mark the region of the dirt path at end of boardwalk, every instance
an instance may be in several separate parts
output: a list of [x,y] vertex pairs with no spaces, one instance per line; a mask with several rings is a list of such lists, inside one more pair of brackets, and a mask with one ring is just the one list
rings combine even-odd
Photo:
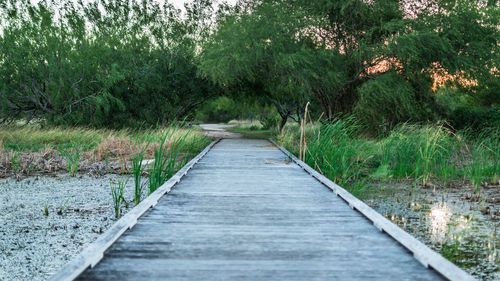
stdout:
[[242,134],[229,132],[225,130],[233,127],[233,125],[217,124],[200,124],[199,126],[205,131],[205,135],[209,137],[218,138],[243,138]]

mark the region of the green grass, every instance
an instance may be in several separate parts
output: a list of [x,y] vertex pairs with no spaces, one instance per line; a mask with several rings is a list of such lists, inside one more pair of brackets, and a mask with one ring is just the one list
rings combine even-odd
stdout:
[[[45,129],[27,126],[23,127],[0,127],[0,153],[8,156],[8,163],[14,172],[20,169],[21,164],[18,156],[20,152],[32,152],[50,149],[57,151],[61,156],[65,158],[70,176],[76,176],[81,158],[86,156],[86,160],[104,161],[108,167],[110,159],[119,159],[123,166],[122,173],[128,174],[111,186],[110,191],[113,202],[112,206],[116,218],[120,217],[122,204],[128,205],[124,197],[124,190],[130,177],[134,179],[133,203],[137,206],[141,201],[145,187],[150,195],[153,192],[172,176],[193,157],[201,151],[210,143],[210,139],[205,136],[195,128],[188,129],[183,127],[183,123],[173,123],[166,127],[142,130],[98,130],[82,128],[55,128]],[[143,161],[150,158],[155,158],[148,172],[148,181],[144,182],[145,167]],[[43,212],[45,216],[49,215],[48,200],[43,205]],[[62,214],[66,206],[66,202],[57,213]],[[126,169],[127,165],[127,159],[130,163],[130,170]]]
[[43,211],[44,216],[48,217],[49,215],[48,203],[48,199],[44,202]]
[[[193,157],[202,150],[209,144],[210,140],[195,129],[183,129],[183,123],[172,123],[170,126],[156,130],[151,130],[138,134],[134,139],[130,158],[132,167],[132,173],[134,180],[134,201],[135,205],[140,204],[142,193],[145,186],[149,194],[153,193],[178,170],[183,166]],[[148,170],[148,181],[142,184],[142,177],[146,167],[144,167],[143,161],[148,153],[148,151],[152,151],[151,155],[154,159]]]
[[464,178],[469,178],[471,183],[476,188],[476,195],[479,196],[480,192],[480,187],[482,183],[492,183],[499,184],[500,172],[500,129],[490,129],[475,137],[468,135],[468,132],[464,132],[464,138],[467,139],[469,144],[466,149],[470,155],[468,165],[464,167],[462,173]]
[[235,125],[235,127],[229,128],[226,130],[233,133],[237,133],[241,134],[244,138],[255,139],[267,139],[272,137],[274,132],[272,129],[265,128],[259,121],[231,121],[229,124]]
[[59,127],[44,129],[33,126],[26,126],[22,127],[14,126],[0,127],[0,136],[4,148],[17,151],[38,151],[50,147],[57,150],[63,148],[69,148],[75,145],[79,145],[86,150],[96,147],[102,140],[112,135],[121,136],[125,136],[130,133],[126,130],[117,131],[111,130],[98,130],[82,128],[59,128]]
[[133,178],[134,180],[134,204],[138,205],[141,200],[142,193],[143,189],[142,177],[144,170],[143,160],[146,152],[151,143],[151,136],[147,133],[139,133],[133,140],[133,145],[131,148],[131,153],[130,158]]
[[449,167],[450,164],[448,160],[452,159],[458,148],[458,142],[455,136],[440,126],[423,126],[409,125],[405,124],[394,130],[388,137],[377,142],[376,144],[382,153],[375,153],[374,157],[380,160],[380,164],[388,166],[392,176],[395,178],[407,178],[411,177],[426,186],[432,178],[442,175],[448,179],[449,173],[449,169],[442,170]]
[[[393,180],[409,180],[414,182],[415,186],[439,185],[446,186],[451,181],[458,181],[465,185],[471,184],[478,195],[483,181],[498,184],[499,175],[500,151],[499,129],[492,130],[476,138],[469,137],[466,132],[453,133],[439,125],[432,126],[428,125],[424,126],[404,124],[395,129],[387,136],[379,138],[369,138],[363,134],[364,129],[352,116],[321,124],[307,124],[305,128],[305,162],[332,180],[343,186],[357,196],[372,189],[366,188],[366,182],[373,181],[389,182]],[[296,124],[287,124],[282,132],[275,136],[279,143],[297,156],[300,152],[300,127]]]
[[[178,125],[140,130],[131,130],[127,129],[119,130],[76,128],[42,128],[35,126],[8,126],[0,127],[0,154],[2,161],[7,164],[14,173],[21,165],[18,154],[22,153],[40,152],[37,157],[42,157],[55,153],[64,158],[70,175],[75,176],[78,171],[80,160],[95,162],[104,161],[108,167],[110,162],[119,160],[122,165],[122,173],[133,172],[135,181],[141,184],[139,179],[143,173],[142,160],[155,158],[155,149],[163,144],[168,147],[182,138],[182,146],[177,152],[178,160],[189,158],[203,150],[210,141],[200,130],[184,128],[182,124]],[[132,169],[128,169],[128,160]],[[137,204],[141,199],[135,199]]]
[[121,205],[122,203],[127,204],[125,199],[124,196],[124,190],[128,182],[129,178],[130,177],[126,176],[120,179],[119,179],[117,184],[111,184],[111,194],[113,202],[113,206],[115,217],[117,219],[120,215]]
[[[169,128],[168,126],[154,129],[136,130],[123,129],[121,130],[99,129],[79,128],[64,128],[58,127],[42,129],[36,126],[0,126],[0,153],[2,150],[15,151],[41,151],[48,148],[59,150],[70,150],[78,147],[83,151],[89,151],[93,149],[97,149],[109,150],[108,157],[127,151],[116,152],[111,150],[118,149],[116,142],[124,142],[125,147],[121,150],[130,150],[129,145],[133,144],[138,135],[150,134],[152,143],[160,143],[162,137]],[[174,139],[189,131],[190,133],[185,136],[185,145],[182,153],[193,153],[199,151],[204,148],[209,140],[205,137],[196,129],[188,129],[178,126],[170,135],[170,139]],[[113,146],[110,150],[107,146]],[[103,152],[102,158],[106,157]]]
[[160,146],[154,150],[154,161],[149,170],[149,177],[148,194],[152,193],[157,189],[174,174],[177,169],[185,164],[185,160],[179,163],[179,155],[186,141],[189,131],[176,137],[172,137],[176,134],[178,124],[173,124],[165,130],[164,130],[160,140]]
[[66,160],[67,164],[68,172],[71,177],[75,177],[79,167],[80,157],[81,147],[77,144],[71,144],[72,147],[68,148],[60,148],[59,152]]
[[272,137],[273,133],[273,131],[268,129],[267,130],[263,129],[243,128],[237,127],[235,128],[230,128],[226,130],[230,132],[242,134],[244,138],[257,139],[267,139]]

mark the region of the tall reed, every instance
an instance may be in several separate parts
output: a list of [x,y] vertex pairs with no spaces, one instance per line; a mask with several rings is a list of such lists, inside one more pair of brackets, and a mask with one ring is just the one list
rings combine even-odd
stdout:
[[405,124],[393,130],[388,137],[380,141],[382,150],[381,155],[382,165],[388,165],[393,176],[399,178],[404,178],[413,177],[425,186],[429,183],[431,177],[438,175],[444,174],[448,175],[451,171],[448,165],[457,148],[456,140],[453,135],[441,126],[422,126]]
[[469,178],[470,182],[476,191],[476,195],[480,196],[480,188],[482,183],[486,183],[499,184],[500,170],[500,129],[496,128],[483,131],[482,133],[477,136],[472,136],[466,131],[463,133],[469,144],[466,147],[471,156],[470,161],[464,168],[464,174],[466,178]]
[[129,176],[119,179],[117,184],[111,184],[111,194],[113,201],[113,206],[115,217],[116,218],[120,217],[121,204],[122,202],[126,204],[126,201],[124,197],[124,190],[129,180]]
[[345,184],[354,180],[359,177],[361,171],[360,166],[368,159],[363,159],[363,155],[358,152],[362,142],[357,141],[355,137],[360,132],[360,126],[352,116],[341,119],[337,119],[329,123],[325,123],[320,126],[318,131],[314,132],[310,137],[307,146],[304,150],[304,161],[310,165],[318,168],[326,175],[340,184]]
[[431,177],[433,174],[433,169],[438,166],[439,162],[438,161],[439,157],[438,156],[442,154],[446,154],[446,148],[442,146],[443,129],[441,126],[436,128],[430,127],[426,127],[421,130],[423,137],[421,141],[419,149],[419,153],[416,164],[415,176],[420,178],[423,186],[427,186]]
[[178,165],[178,159],[183,148],[186,143],[186,139],[190,132],[190,130],[183,132],[178,137],[178,132],[183,123],[172,123],[169,127],[165,129],[160,137],[160,146],[154,150],[154,160],[153,164],[149,170],[149,178],[148,193],[151,194],[174,174]]
[[152,137],[150,132],[146,131],[145,133],[140,133],[136,135],[133,141],[131,157],[130,161],[131,161],[132,172],[134,180],[134,204],[137,205],[140,203],[144,185],[142,182],[142,176],[144,172],[144,165],[143,163],[145,154],[149,147],[151,143]]
[[492,184],[500,184],[500,127],[495,129],[486,130],[479,136],[482,140],[480,144],[484,149],[484,154],[487,159],[485,164],[487,167],[485,172],[487,177],[489,177]]
[[453,133],[441,125],[417,125],[403,124],[393,130],[388,136],[374,139],[370,139],[363,135],[362,127],[353,117],[349,116],[322,123],[302,122],[299,128],[297,124],[287,125],[277,137],[278,141],[292,152],[302,156],[302,160],[326,176],[354,192],[361,193],[367,189],[365,184],[366,179],[377,180],[408,179],[425,186],[435,186],[440,183],[447,187],[449,181],[471,182],[479,195],[479,186],[487,180],[499,185],[500,163],[500,129],[493,129],[476,138],[469,136],[464,132]]

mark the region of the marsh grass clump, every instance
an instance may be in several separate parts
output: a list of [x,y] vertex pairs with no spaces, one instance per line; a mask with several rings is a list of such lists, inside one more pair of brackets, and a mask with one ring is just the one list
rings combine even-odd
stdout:
[[[185,122],[177,122],[167,127],[161,128],[156,131],[153,138],[157,146],[153,148],[156,150],[161,143],[165,136],[167,141],[171,144],[174,143],[181,144],[179,147],[180,151],[179,152],[188,156],[191,156],[198,153],[206,147],[210,142],[210,140],[202,134],[199,128],[194,127],[186,128]],[[154,149],[150,149],[151,152]]]
[[134,204],[137,205],[141,200],[142,193],[144,188],[144,184],[142,182],[142,176],[144,172],[144,167],[143,163],[145,154],[150,146],[152,139],[150,133],[144,133],[142,134],[137,134],[134,139],[133,144],[131,148],[131,163],[132,173],[134,180]]
[[43,212],[44,216],[48,217],[49,216],[48,201],[47,199],[44,203],[43,208]]
[[65,209],[66,211],[70,198],[67,198],[63,205],[61,206],[57,212],[58,215],[62,215],[64,211]]
[[124,197],[124,190],[128,182],[130,177],[126,176],[118,180],[119,181],[115,184],[111,183],[111,194],[113,202],[113,206],[115,217],[116,218],[120,217],[121,206],[122,202],[126,205],[128,204],[127,203]]
[[121,158],[119,159],[127,158],[131,152],[130,148],[133,143],[134,138],[138,135],[142,133],[142,131],[133,132],[128,130],[121,130],[119,131],[110,131],[102,136],[102,141],[99,142],[96,147],[92,149],[93,154],[97,161],[101,161],[107,158]]
[[154,152],[154,161],[149,170],[149,177],[148,194],[152,193],[174,174],[178,165],[179,166],[183,164],[177,163],[179,159],[180,153],[186,143],[186,139],[190,131],[183,132],[179,135],[179,124],[173,124],[165,129],[157,136],[159,141],[159,147],[156,148]]
[[80,162],[80,158],[81,148],[78,144],[74,144],[67,148],[61,148],[59,151],[61,155],[62,156],[66,159],[67,167],[69,175],[72,177],[76,176],[76,174],[78,170]]
[[15,173],[19,172],[21,164],[19,160],[19,152],[15,151],[13,151],[10,155],[10,164],[11,168],[14,172]]
[[464,177],[469,179],[471,184],[475,189],[476,197],[480,195],[480,190],[482,185],[494,184],[495,185],[500,184],[499,180],[500,174],[500,129],[489,129],[476,136],[471,136],[467,130],[463,133],[469,144],[465,146],[465,150],[468,152],[469,158],[465,157],[463,161],[468,164],[464,166],[462,173]]
[[[453,132],[442,125],[417,125],[403,124],[398,126],[387,135],[371,138],[364,134],[365,130],[354,117],[349,116],[328,122],[311,122],[301,126],[295,124],[287,125],[276,137],[281,144],[295,154],[303,153],[303,161],[326,176],[354,193],[359,194],[367,190],[365,183],[372,181],[410,180],[417,186],[436,188],[437,185],[448,186],[449,181],[466,183],[470,183],[479,197],[481,184],[498,184],[500,172],[500,133],[498,129],[491,129],[476,137],[469,136],[466,131]],[[304,136],[301,143],[301,130]]]
[[45,149],[47,147],[51,147],[56,149],[69,146],[76,144],[80,145],[83,149],[89,149],[95,147],[106,133],[106,130],[99,130],[83,128],[62,128],[56,127],[43,129],[34,125],[21,127],[17,126],[2,126],[0,129],[0,134],[2,137],[4,148],[20,151],[37,151]]
[[360,126],[352,116],[347,118],[334,120],[333,122],[320,125],[319,130],[308,139],[307,145],[304,149],[304,161],[313,167],[320,167],[321,171],[330,178],[343,185],[358,179],[362,170],[361,167],[367,160],[363,154],[358,151],[366,144],[355,138],[360,131]]
[[405,124],[396,129],[386,138],[379,142],[381,150],[381,165],[387,165],[390,169],[393,176],[397,178],[404,178],[413,177],[417,181],[421,182],[422,186],[427,186],[433,176],[442,175],[447,178],[451,173],[450,162],[459,146],[453,134],[442,127],[410,125]]
[[[79,172],[91,170],[92,172],[105,173],[117,173],[124,174],[133,173],[138,184],[142,185],[142,190],[146,189],[147,183],[139,182],[139,178],[146,173],[145,168],[142,164],[142,160],[149,160],[154,158],[155,149],[160,146],[162,136],[169,127],[159,127],[152,129],[137,128],[116,130],[104,129],[72,128],[40,128],[35,125],[18,126],[11,125],[0,127],[0,135],[2,142],[0,146],[0,176],[12,174],[16,175],[22,170],[25,174],[39,171],[46,172],[56,172],[67,169],[69,175],[74,176]],[[209,142],[208,138],[195,128],[188,128],[178,125],[170,132],[168,142],[180,138],[184,138],[184,144],[179,154],[188,158],[202,150]],[[136,203],[140,202],[139,187],[137,193]],[[59,155],[64,161],[59,161]],[[99,165],[100,161],[104,165]]]

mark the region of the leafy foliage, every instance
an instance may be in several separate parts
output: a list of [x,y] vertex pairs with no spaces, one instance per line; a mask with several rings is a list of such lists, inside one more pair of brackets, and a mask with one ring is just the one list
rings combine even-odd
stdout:
[[358,90],[360,97],[355,109],[356,113],[367,127],[369,130],[381,133],[388,133],[397,123],[408,121],[424,121],[432,111],[426,111],[423,104],[418,102],[411,84],[406,81],[400,76],[393,72],[389,72],[379,76],[375,79],[366,82]]
[[275,106],[285,123],[289,116],[301,107],[309,93],[302,85],[301,71],[303,63],[308,63],[303,57],[296,54],[302,50],[304,44],[296,38],[301,35],[297,33],[303,25],[299,19],[304,16],[293,6],[288,5],[284,2],[278,1],[277,3],[267,2],[252,6],[248,10],[238,11],[221,18],[216,32],[205,45],[200,67],[204,74],[220,85],[226,85],[232,88],[241,89],[247,94],[261,97],[266,102]]
[[[495,1],[486,5],[481,1],[448,1],[444,0],[424,1],[425,5],[412,5],[411,1],[380,0],[370,1],[357,0],[339,1],[328,0],[312,1],[264,1],[251,1],[244,9],[237,9],[219,18],[218,28],[205,46],[201,59],[201,71],[220,85],[250,89],[249,93],[260,95],[275,106],[283,118],[294,115],[300,118],[301,110],[307,101],[315,101],[330,121],[342,113],[356,112],[359,118],[372,127],[380,126],[390,130],[400,122],[433,120],[445,117],[442,108],[436,103],[435,82],[437,78],[447,78],[446,86],[477,97],[478,102],[487,105],[495,104],[495,92],[498,73],[499,6]],[[376,116],[380,105],[383,109],[380,116]]]
[[[223,3],[216,9],[211,0],[196,0],[185,6],[185,15],[167,2],[162,4],[155,0],[132,1],[98,0],[87,3],[83,1],[40,1],[37,5],[28,0],[2,0],[0,6],[0,122],[37,119],[46,124],[119,127],[157,124],[194,116],[195,110],[208,99],[222,96],[231,97],[244,116],[257,103],[263,107],[259,119],[269,119],[274,127],[276,115],[266,111],[272,105],[280,117],[279,128],[283,128],[288,119],[301,120],[307,101],[313,116],[323,115],[330,121],[343,114],[353,114],[374,133],[387,133],[400,123],[454,118],[457,108],[470,105],[481,111],[498,106],[499,73],[500,3],[495,0],[433,0],[411,1],[383,0],[316,0],[242,0],[233,7]],[[238,114],[221,110],[214,102],[205,108],[205,117],[222,120]],[[215,102],[226,103],[223,97]]]
[[459,107],[454,111],[450,117],[450,121],[455,129],[462,129],[466,128],[471,130],[476,133],[480,133],[489,127],[493,127],[500,128],[500,108],[495,108],[493,107],[487,110],[482,109],[474,107]]
[[[204,25],[200,24],[197,29],[193,29],[200,19],[190,14],[187,19],[181,19],[180,12],[169,5],[160,6],[156,1],[98,1],[88,4],[69,2],[41,2],[35,5],[28,1],[8,1],[2,10],[5,21],[0,41],[0,121],[39,118],[50,124],[65,125],[80,125],[117,127],[165,122],[185,116],[195,107],[217,91],[212,84],[196,75],[196,42],[203,34]],[[197,13],[212,5],[205,1],[196,1],[197,9],[190,12]]]

